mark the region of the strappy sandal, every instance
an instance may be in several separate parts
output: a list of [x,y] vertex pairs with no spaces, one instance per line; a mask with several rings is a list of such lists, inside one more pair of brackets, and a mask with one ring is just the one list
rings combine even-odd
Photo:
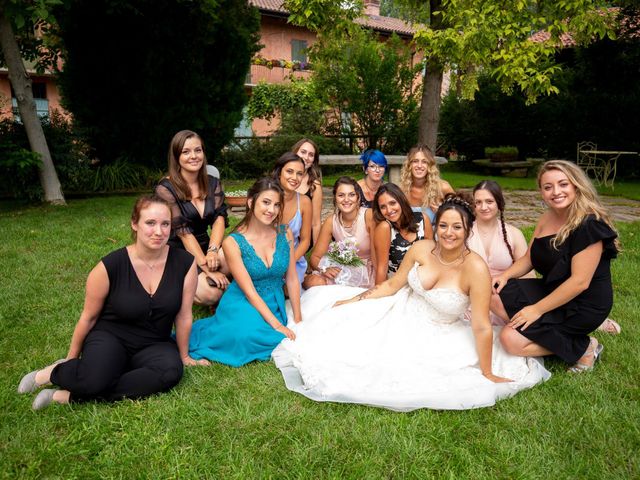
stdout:
[[582,373],[593,370],[596,363],[599,359],[603,351],[604,347],[602,344],[598,343],[594,348],[593,343],[598,341],[593,338],[590,342],[590,346],[587,350],[583,356],[592,353],[593,355],[593,361],[590,365],[578,362],[577,362],[566,371],[573,373]]
[[610,318],[606,318],[604,322],[597,328],[597,330],[613,335],[619,335],[621,332],[621,326],[617,322]]

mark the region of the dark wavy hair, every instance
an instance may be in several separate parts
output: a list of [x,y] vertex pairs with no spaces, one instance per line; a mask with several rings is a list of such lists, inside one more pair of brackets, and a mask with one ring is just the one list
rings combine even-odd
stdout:
[[304,160],[295,153],[291,152],[286,152],[277,160],[271,173],[272,178],[279,182],[280,182],[280,176],[283,169],[288,163],[295,162],[300,162],[305,169]]
[[396,185],[392,183],[387,183],[380,186],[374,198],[372,209],[375,222],[379,223],[385,220],[385,218],[380,209],[378,202],[381,195],[387,194],[397,201],[401,209],[401,214],[397,224],[393,225],[398,229],[406,229],[410,232],[417,233],[418,227],[414,219],[413,212],[408,200],[400,188]]

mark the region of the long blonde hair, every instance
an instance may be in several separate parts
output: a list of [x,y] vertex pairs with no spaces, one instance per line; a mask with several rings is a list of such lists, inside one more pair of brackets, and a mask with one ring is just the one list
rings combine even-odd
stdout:
[[[540,168],[537,178],[538,187],[542,188],[541,181],[542,175],[547,172],[553,170],[557,170],[565,174],[576,190],[576,196],[574,201],[569,207],[566,223],[560,228],[552,242],[553,247],[557,249],[564,243],[571,233],[577,229],[588,215],[593,214],[597,220],[603,221],[617,234],[616,230],[605,207],[603,206],[593,185],[583,170],[574,163],[564,160],[551,160],[544,163]],[[615,248],[619,251],[620,247],[617,237],[614,241]]]
[[419,144],[410,149],[408,153],[407,158],[403,164],[401,172],[401,189],[410,199],[410,191],[413,180],[411,169],[411,164],[416,155],[421,152],[427,158],[427,174],[424,194],[422,200],[422,207],[429,207],[438,206],[442,201],[444,197],[442,190],[440,173],[434,156],[429,148],[425,145]]

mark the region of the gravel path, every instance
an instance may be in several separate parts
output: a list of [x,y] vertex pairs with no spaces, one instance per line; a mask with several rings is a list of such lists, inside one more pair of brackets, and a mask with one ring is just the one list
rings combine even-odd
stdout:
[[[506,221],[518,227],[534,225],[544,209],[542,201],[538,192],[536,191],[515,190],[505,192],[506,206],[505,213]],[[632,200],[620,197],[601,197],[604,203],[612,214],[615,221],[630,222],[640,220],[640,201]],[[332,191],[328,188],[323,189],[324,198],[322,215],[323,219],[333,211],[332,198]]]

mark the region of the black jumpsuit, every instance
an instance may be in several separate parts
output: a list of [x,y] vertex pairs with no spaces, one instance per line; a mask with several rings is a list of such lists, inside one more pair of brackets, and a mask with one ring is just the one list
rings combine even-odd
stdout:
[[109,290],[97,322],[85,338],[80,358],[67,361],[55,367],[51,375],[51,383],[71,392],[70,401],[102,400],[115,401],[124,398],[139,398],[170,389],[180,382],[183,370],[182,363],[175,341],[171,337],[172,326],[181,307],[185,277],[193,263],[193,256],[186,251],[170,247],[163,275],[155,293],[151,296],[141,284],[132,265],[126,247],[106,255],[102,260],[109,278]]

